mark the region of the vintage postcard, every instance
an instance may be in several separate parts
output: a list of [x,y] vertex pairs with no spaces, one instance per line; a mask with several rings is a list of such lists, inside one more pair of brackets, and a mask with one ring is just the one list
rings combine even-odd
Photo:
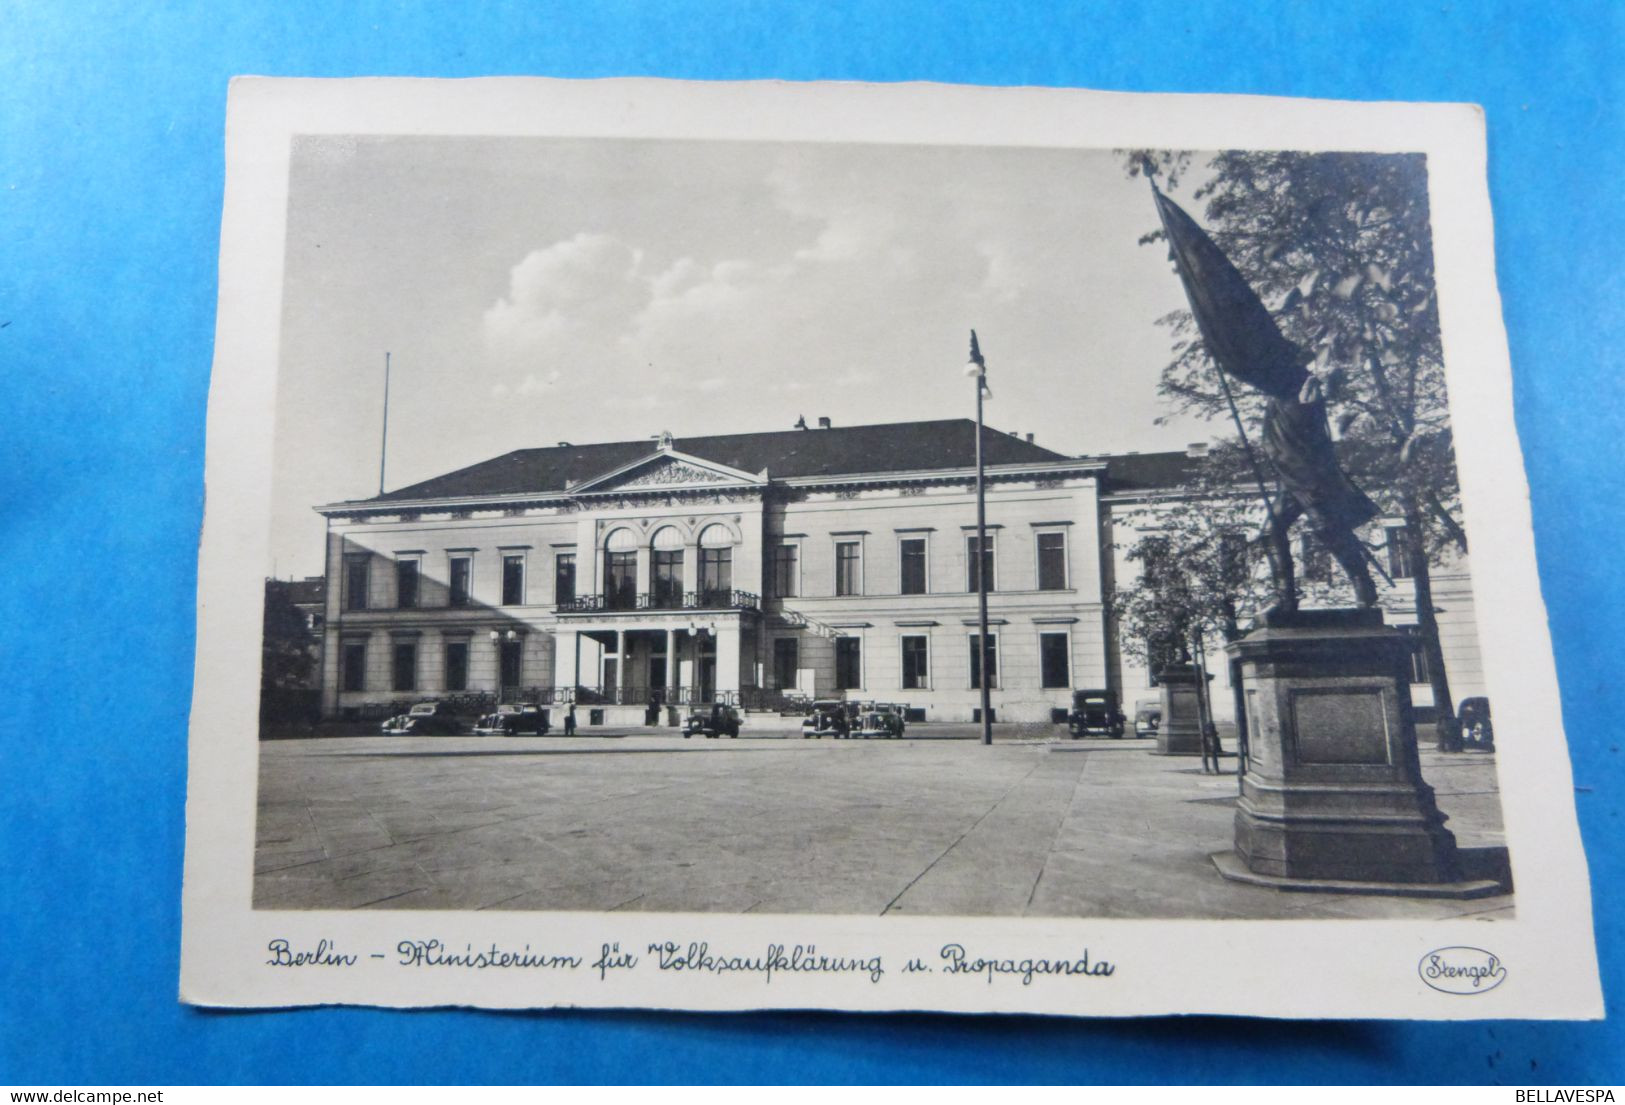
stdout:
[[1482,115],[1473,107],[855,84],[243,79],[231,87],[191,743],[181,998],[200,1005],[607,1006],[1427,1018],[1601,1017],[1590,899],[1534,552],[1495,277]]

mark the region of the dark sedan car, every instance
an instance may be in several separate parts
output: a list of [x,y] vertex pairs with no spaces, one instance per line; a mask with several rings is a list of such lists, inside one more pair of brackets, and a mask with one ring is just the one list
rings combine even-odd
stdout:
[[1074,691],[1073,706],[1068,718],[1069,731],[1074,738],[1085,735],[1101,735],[1117,738],[1124,736],[1126,718],[1120,709],[1116,692],[1110,690],[1093,689]]
[[463,731],[464,725],[448,711],[442,703],[424,702],[412,706],[408,713],[386,719],[381,726],[381,732],[390,735],[456,735]]
[[483,716],[475,726],[474,733],[484,735],[545,735],[550,727],[546,711],[533,703],[499,705],[494,713]]
[[741,716],[736,707],[717,705],[706,711],[696,710],[688,715],[683,734],[685,738],[700,735],[709,738],[716,738],[725,735],[731,738],[737,738],[740,732]]

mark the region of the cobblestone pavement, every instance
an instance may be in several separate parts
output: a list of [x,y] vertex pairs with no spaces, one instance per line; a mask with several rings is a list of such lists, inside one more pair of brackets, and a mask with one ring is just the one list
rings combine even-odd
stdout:
[[[1150,741],[1053,741],[1052,731],[1000,726],[992,748],[970,739],[878,741],[686,740],[671,733],[573,737],[337,738],[262,742],[254,904],[263,910],[380,908],[1233,918],[1511,916],[1511,895],[1463,902],[1277,891],[1222,880],[1207,857],[1230,846],[1236,780],[1202,774],[1197,761],[1149,755]],[[1424,771],[1463,846],[1503,844],[1493,756],[1423,752]],[[908,735],[974,738],[973,726],[915,726]]]

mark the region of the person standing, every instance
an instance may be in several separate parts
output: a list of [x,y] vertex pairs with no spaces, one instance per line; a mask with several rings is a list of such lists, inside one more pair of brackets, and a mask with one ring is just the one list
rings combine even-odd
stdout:
[[577,721],[576,716],[575,705],[571,703],[566,714],[564,722],[564,734],[567,736],[574,736],[576,732]]

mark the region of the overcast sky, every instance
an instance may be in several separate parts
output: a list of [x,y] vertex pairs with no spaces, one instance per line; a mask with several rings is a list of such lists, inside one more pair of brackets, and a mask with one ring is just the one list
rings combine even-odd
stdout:
[[539,445],[783,429],[827,415],[838,425],[972,416],[974,395],[962,371],[971,327],[978,329],[994,394],[986,420],[1068,454],[1173,448],[1208,437],[1214,428],[1182,418],[1156,426],[1169,412],[1155,394],[1170,337],[1154,320],[1185,302],[1163,247],[1136,244],[1156,218],[1146,183],[1127,179],[1110,151],[611,140],[317,137],[297,140],[292,165],[278,407],[272,557],[268,570],[285,577],[320,573],[323,524],[312,505],[377,493],[384,351],[393,354],[388,476],[391,489],[509,451]]

